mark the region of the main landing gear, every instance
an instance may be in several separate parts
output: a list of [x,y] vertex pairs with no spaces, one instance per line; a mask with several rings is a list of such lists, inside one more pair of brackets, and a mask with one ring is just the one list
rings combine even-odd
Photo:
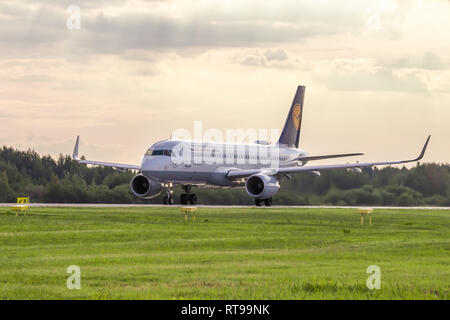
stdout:
[[271,206],[272,204],[272,198],[267,198],[269,199],[255,199],[255,205],[258,206],[262,206],[264,202],[265,207],[266,206]]
[[182,188],[185,193],[181,194],[180,197],[180,203],[184,205],[187,204],[197,205],[197,198],[196,194],[192,193],[190,193],[192,185],[182,185]]

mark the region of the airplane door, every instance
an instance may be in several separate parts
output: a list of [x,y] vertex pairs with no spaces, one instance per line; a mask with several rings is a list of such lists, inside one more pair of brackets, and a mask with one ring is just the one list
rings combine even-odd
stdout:
[[[180,159],[182,159],[182,163],[181,165],[185,167],[191,167],[192,155],[192,151],[191,146],[186,146],[180,150],[179,155]],[[184,156],[184,152],[189,153],[190,150],[191,152],[191,159],[185,159]],[[188,155],[187,153],[186,155]]]

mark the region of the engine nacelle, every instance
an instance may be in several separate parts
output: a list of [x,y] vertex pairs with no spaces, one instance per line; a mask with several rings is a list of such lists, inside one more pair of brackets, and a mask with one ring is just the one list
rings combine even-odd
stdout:
[[142,174],[139,174],[132,178],[130,185],[132,193],[137,197],[146,199],[150,199],[155,197],[159,195],[163,191],[163,187],[161,183],[155,182],[150,180]]
[[248,194],[253,198],[258,199],[264,200],[270,198],[278,192],[280,188],[278,181],[272,176],[261,174],[256,174],[249,177],[246,182],[245,187]]

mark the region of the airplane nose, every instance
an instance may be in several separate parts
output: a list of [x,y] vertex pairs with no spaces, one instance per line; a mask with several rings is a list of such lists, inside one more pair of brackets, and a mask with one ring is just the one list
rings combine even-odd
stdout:
[[142,167],[142,171],[149,171],[164,170],[170,163],[168,163],[166,158],[169,158],[169,162],[170,162],[170,158],[168,157],[152,156],[148,156],[143,159],[141,167]]

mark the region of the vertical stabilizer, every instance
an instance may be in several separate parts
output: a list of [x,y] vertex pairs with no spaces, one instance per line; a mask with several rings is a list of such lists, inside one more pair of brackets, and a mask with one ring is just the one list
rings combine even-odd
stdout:
[[298,148],[299,144],[300,133],[303,110],[304,95],[305,91],[305,86],[298,86],[297,90],[295,95],[288,115],[282,132],[278,142],[279,144],[291,146]]

